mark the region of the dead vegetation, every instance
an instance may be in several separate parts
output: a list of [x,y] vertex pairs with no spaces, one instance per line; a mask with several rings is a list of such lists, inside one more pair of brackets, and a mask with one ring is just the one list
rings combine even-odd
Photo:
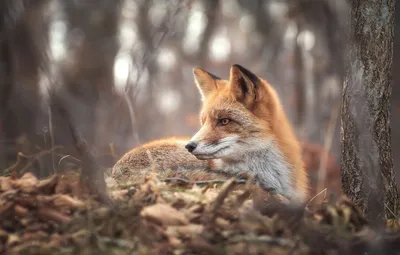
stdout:
[[89,196],[80,186],[79,174],[73,173],[58,174],[40,181],[30,173],[26,173],[20,179],[14,176],[0,177],[0,253],[11,254],[359,254],[366,251],[392,251],[399,248],[400,235],[393,228],[383,231],[373,230],[352,203],[343,198],[335,202],[326,202],[316,205],[311,203],[305,208],[296,208],[274,203],[274,195],[270,195],[266,207],[256,211],[249,196],[252,192],[251,185],[229,180],[222,184],[210,183],[202,183],[195,185],[183,182],[171,182],[160,181],[154,176],[149,177],[144,183],[130,186],[123,189],[110,189],[110,195],[114,201],[113,206],[101,204]]

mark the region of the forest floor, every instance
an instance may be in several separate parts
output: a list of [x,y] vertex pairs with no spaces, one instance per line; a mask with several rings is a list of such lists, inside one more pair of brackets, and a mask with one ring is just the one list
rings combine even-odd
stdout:
[[[186,183],[167,183],[150,176],[146,182],[109,191],[114,204],[105,205],[88,196],[79,185],[79,173],[67,173],[54,175],[46,179],[40,180],[28,172],[19,178],[15,176],[0,177],[0,254],[7,254],[342,254],[397,254],[393,251],[400,251],[400,234],[397,221],[391,221],[384,230],[378,231],[372,228],[352,203],[343,197],[333,202],[327,202],[295,208],[286,206],[271,206],[276,204],[272,202],[261,210],[254,209],[249,195],[253,192],[250,184],[238,184],[233,179],[220,184],[195,185]],[[271,194],[270,201],[276,201]]]

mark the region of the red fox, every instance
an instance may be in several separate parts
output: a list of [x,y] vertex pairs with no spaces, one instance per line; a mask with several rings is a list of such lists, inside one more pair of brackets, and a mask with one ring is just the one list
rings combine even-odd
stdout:
[[[134,149],[123,156],[116,164],[113,169],[113,177],[118,181],[123,181],[129,178],[135,179],[140,178],[149,171],[153,160],[161,171],[171,170],[172,175],[183,175],[196,180],[202,180],[220,177],[227,178],[244,173],[254,176],[261,188],[274,191],[290,200],[302,202],[309,197],[309,184],[302,157],[300,145],[282,107],[277,93],[268,83],[240,65],[233,65],[230,70],[230,80],[224,80],[198,67],[193,69],[194,78],[201,95],[202,103],[200,117],[201,129],[190,139],[176,138],[154,141]],[[147,150],[154,159],[148,157]]]

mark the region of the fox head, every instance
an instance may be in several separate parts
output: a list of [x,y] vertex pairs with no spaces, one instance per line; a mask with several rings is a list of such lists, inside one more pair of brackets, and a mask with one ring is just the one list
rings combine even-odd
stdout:
[[266,143],[271,140],[271,120],[273,117],[276,105],[274,93],[265,81],[240,65],[233,65],[230,70],[230,76],[229,80],[223,80],[213,75],[198,67],[193,69],[194,79],[202,98],[202,107],[200,115],[201,128],[191,139],[186,145],[186,149],[199,159],[223,159],[232,160],[239,159],[246,152]]

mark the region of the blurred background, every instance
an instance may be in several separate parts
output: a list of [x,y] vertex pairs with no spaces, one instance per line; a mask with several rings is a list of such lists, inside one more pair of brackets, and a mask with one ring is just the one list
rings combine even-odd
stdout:
[[[2,0],[0,6],[0,173],[8,175],[14,172],[18,175],[31,171],[42,177],[64,169],[79,168],[79,154],[75,149],[66,121],[55,109],[61,105],[66,108],[76,126],[90,145],[102,167],[109,168],[128,150],[147,141],[168,136],[192,136],[199,127],[200,98],[192,77],[192,67],[199,66],[226,80],[231,64],[240,64],[270,82],[277,90],[287,113],[303,145],[304,156],[314,189],[319,191],[325,187],[332,191],[340,190],[340,102],[344,69],[346,25],[348,18],[347,2],[343,0],[188,0],[177,1],[147,0],[66,0]],[[393,85],[393,147],[395,158],[400,152],[400,121],[395,116],[400,100],[400,89]],[[396,36],[396,45],[400,43],[400,37]],[[400,166],[397,159],[394,167]]]

